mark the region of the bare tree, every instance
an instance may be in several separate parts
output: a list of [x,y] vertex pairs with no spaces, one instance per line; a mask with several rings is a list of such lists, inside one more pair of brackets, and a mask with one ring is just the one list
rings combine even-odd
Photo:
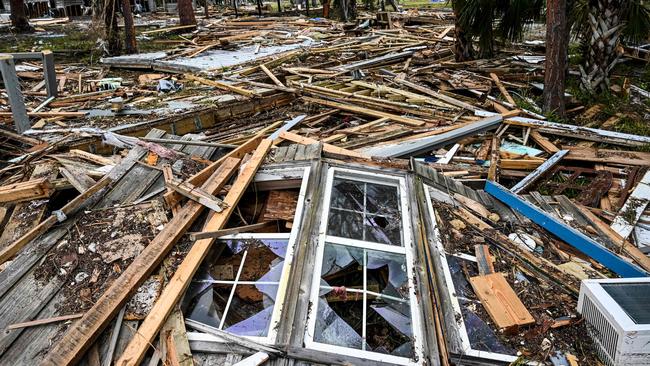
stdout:
[[137,53],[137,45],[135,35],[135,31],[134,24],[130,2],[130,0],[122,0],[122,9],[124,18],[125,28],[125,50],[127,54]]
[[565,79],[567,66],[568,36],[566,0],[547,0],[546,21],[546,46],[545,69],[543,99],[543,110],[547,113],[554,113],[561,117],[565,117],[565,105],[564,101]]
[[18,32],[30,32],[34,30],[29,24],[28,19],[26,14],[24,0],[10,0],[10,17],[12,25]]
[[180,21],[180,25],[196,25],[196,20],[192,4],[192,0],[178,0],[177,4],[179,15]]

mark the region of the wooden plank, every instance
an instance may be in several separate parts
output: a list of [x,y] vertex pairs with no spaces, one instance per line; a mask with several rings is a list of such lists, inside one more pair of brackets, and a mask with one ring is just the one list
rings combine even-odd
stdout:
[[556,146],[549,140],[538,132],[537,129],[532,129],[530,133],[530,137],[544,150],[548,153],[553,154],[554,154],[561,149]]
[[561,161],[564,156],[568,154],[569,150],[560,150],[549,158],[543,163],[536,168],[536,169],[523,179],[519,181],[516,185],[511,188],[511,191],[518,194],[524,191],[539,179],[550,169]]
[[355,113],[372,116],[378,118],[388,118],[393,121],[405,124],[411,126],[422,126],[426,123],[424,121],[418,120],[389,113],[351,105],[332,101],[308,97],[302,97],[307,102],[309,102],[327,106]]
[[[209,238],[196,241],[168,284],[163,290],[160,296],[138,330],[139,336],[134,338],[116,364],[121,366],[128,365],[138,365],[166,319],[187,288],[194,274],[207,254],[215,239]],[[272,145],[272,140],[265,139],[260,144],[244,167],[224,199],[224,203],[228,206],[221,212],[213,214],[204,226],[204,231],[212,231],[222,229],[254,177],[259,167],[263,162]]]
[[277,221],[271,221],[267,222],[263,222],[234,228],[223,229],[214,231],[210,231],[198,232],[190,233],[190,240],[197,240],[209,238],[218,238],[223,236],[241,233],[247,232],[251,232],[263,229],[274,227],[277,225]]
[[[355,151],[350,150],[342,148],[329,144],[323,143],[323,151],[328,153],[337,155],[369,160],[371,159],[370,157]],[[320,142],[312,138],[304,137],[294,133],[286,131],[281,133],[279,137],[286,140],[305,145],[309,145],[314,144]]]
[[511,105],[516,106],[516,102],[515,102],[499,79],[497,75],[493,73],[490,73],[490,76],[497,86],[499,90],[501,93]]
[[264,64],[260,64],[260,67],[263,72],[277,85],[281,87],[287,87],[267,68]]
[[[231,151],[221,158],[190,177],[186,181],[196,186],[203,184],[213,173],[219,166],[229,158],[236,158],[241,159],[248,153],[254,150],[259,144],[262,138],[260,132],[257,135],[248,140],[237,148]],[[176,192],[165,193],[164,198],[169,205],[177,205],[182,197]]]
[[475,245],[475,253],[477,261],[479,273],[482,277],[489,274],[495,273],[493,262],[495,260],[489,252],[489,245],[482,245],[478,244],[480,245]]
[[587,207],[580,205],[575,205],[585,217],[587,219],[598,229],[604,234],[611,239],[612,242],[620,247],[622,251],[635,260],[636,263],[650,273],[650,258],[647,256],[631,243],[623,238],[608,225],[591,212]]
[[167,348],[165,364],[177,366],[193,366],[192,355],[187,335],[183,316],[180,308],[176,306],[164,325],[160,333],[160,335],[166,343],[166,350]]
[[587,148],[575,146],[562,145],[562,149],[569,150],[569,154],[564,158],[567,160],[583,161],[608,164],[642,166],[648,166],[650,159],[650,153],[633,151],[625,151],[608,149],[592,148]]
[[258,352],[240,361],[233,365],[234,366],[257,366],[261,365],[270,359],[268,354],[264,352]]
[[96,183],[93,179],[86,174],[85,171],[71,165],[62,164],[64,166],[60,168],[60,172],[73,187],[80,193],[82,193],[89,189]]
[[55,190],[48,178],[41,178],[2,186],[0,186],[0,203],[15,203],[45,198],[50,197]]
[[221,206],[222,202],[220,199],[202,189],[187,182],[182,182],[174,179],[173,181],[165,181],[165,186],[192,200],[197,202],[210,209],[216,212],[221,212],[222,210]]
[[[79,361],[95,339],[136,290],[148,277],[151,272],[156,268],[189,226],[193,223],[203,210],[203,206],[190,200],[180,211],[163,229],[121,274],[79,321],[72,325],[52,348],[41,364],[54,366],[72,364]],[[227,158],[202,186],[208,192],[215,193],[222,189],[239,165],[241,159],[233,158]]]
[[487,180],[498,181],[499,155],[500,142],[500,138],[495,135],[492,139],[491,149],[490,162],[490,167],[489,165]]
[[39,319],[26,322],[16,323],[10,325],[5,329],[10,330],[31,327],[35,326],[48,324],[75,319],[77,319],[83,316],[83,312],[75,314],[60,316],[44,319]]
[[509,329],[534,323],[535,319],[531,315],[506,280],[502,273],[487,274],[489,275],[471,277],[470,282],[475,293],[495,324],[500,329]]
[[650,171],[647,171],[632,193],[628,197],[625,203],[618,212],[611,225],[611,228],[623,238],[627,238],[632,232],[637,222],[650,202]]
[[[11,214],[7,222],[2,228],[0,236],[0,249],[2,249],[23,235],[33,227],[39,224],[48,211],[47,199],[41,201],[30,201],[17,204]],[[54,162],[49,161],[35,166],[31,174],[30,179],[43,178],[48,178],[55,188],[58,189],[56,184],[53,181],[58,174],[58,170],[55,166]],[[3,222],[0,218],[0,227]]]
[[206,85],[212,86],[227,91],[231,91],[244,96],[249,97],[259,96],[259,94],[255,92],[238,87],[234,85],[218,81],[207,79],[190,74],[186,74],[183,76],[187,79],[196,81]]

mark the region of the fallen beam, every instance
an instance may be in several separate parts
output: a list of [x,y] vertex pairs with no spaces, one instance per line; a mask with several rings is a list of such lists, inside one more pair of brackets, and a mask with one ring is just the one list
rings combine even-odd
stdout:
[[650,202],[650,171],[647,171],[632,193],[628,197],[625,203],[621,208],[612,223],[611,228],[625,240],[632,232],[637,222]]
[[456,142],[466,137],[495,128],[502,122],[502,118],[499,114],[481,120],[444,133],[414,140],[409,140],[395,144],[371,147],[359,150],[368,156],[395,157],[412,156],[427,152]]
[[643,277],[648,276],[647,272],[635,265],[621,258],[587,236],[561,222],[550,215],[524,200],[497,183],[486,181],[485,191],[505,204],[520,213],[588,256],[622,277]]
[[548,170],[557,164],[564,156],[568,154],[569,150],[560,150],[552,156],[539,166],[531,173],[511,188],[511,192],[518,194],[525,190],[529,187],[545,174]]
[[[131,341],[116,364],[121,366],[130,365],[139,365],[147,350],[176,304],[182,297],[196,271],[207,254],[215,240],[213,237],[196,241],[178,268],[149,313],[138,329],[136,335]],[[204,231],[212,231],[222,229],[237,206],[239,201],[250,184],[272,145],[272,140],[264,139],[260,144],[235,181],[223,201],[227,206],[223,211],[212,215],[204,226]]]

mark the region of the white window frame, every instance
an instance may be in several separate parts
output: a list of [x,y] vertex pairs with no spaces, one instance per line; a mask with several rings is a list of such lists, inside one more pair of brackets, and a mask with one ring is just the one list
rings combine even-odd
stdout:
[[[218,240],[239,239],[269,239],[273,240],[284,239],[288,240],[287,248],[275,302],[268,333],[266,337],[244,336],[244,337],[260,343],[273,345],[277,338],[277,333],[286,296],[286,292],[289,280],[289,275],[293,262],[294,253],[303,214],[304,204],[311,167],[305,167],[298,198],[296,209],[294,216],[294,225],[290,233],[242,233],[220,237]],[[228,341],[216,336],[200,332],[188,332],[188,340],[193,341],[214,341],[223,343],[227,343]],[[237,280],[235,280],[231,292],[237,284]],[[224,313],[227,317],[227,306]]]
[[[456,292],[447,260],[447,253],[445,252],[442,240],[435,240],[441,263],[448,294],[450,296],[454,318],[459,327],[459,331],[461,343],[464,355],[504,362],[515,362],[519,357],[503,354],[473,349],[470,342],[459,302],[457,297]],[[428,211],[432,224],[433,236],[440,239],[441,237],[437,224],[436,215],[433,208],[432,199],[430,192],[431,187],[425,184],[425,197],[427,204]],[[458,255],[459,258],[472,260],[464,256]]]
[[[319,230],[318,246],[314,266],[314,273],[311,285],[310,303],[312,307],[309,312],[304,340],[306,348],[327,352],[333,352],[348,356],[403,365],[423,365],[424,355],[422,340],[424,333],[422,325],[421,310],[416,294],[414,282],[412,228],[408,203],[408,196],[405,178],[342,168],[333,167],[328,170],[323,200],[321,220]],[[366,249],[405,255],[409,288],[409,300],[414,343],[414,359],[369,351],[322,343],[315,341],[314,336],[319,298],[320,284],[323,256],[326,243],[339,244]],[[400,201],[402,224],[402,246],[398,246],[350,239],[327,235],[327,229],[334,176],[368,183],[373,183],[397,187]],[[364,306],[364,320],[366,315]],[[364,284],[366,279],[364,271]]]

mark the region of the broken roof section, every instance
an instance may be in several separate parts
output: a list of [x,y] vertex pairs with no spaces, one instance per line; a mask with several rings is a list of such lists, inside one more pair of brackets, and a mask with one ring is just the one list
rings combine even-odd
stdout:
[[[573,106],[575,121],[587,121],[590,126],[574,126],[545,120],[530,97],[542,72],[536,46],[520,46],[520,54],[459,64],[452,61],[453,28],[448,13],[393,14],[392,28],[351,28],[336,22],[292,18],[207,20],[196,32],[181,28],[181,36],[163,40],[164,28],[143,35],[175,45],[149,60],[144,54],[107,69],[56,62],[55,72],[60,94],[50,101],[40,65],[16,62],[30,128],[24,135],[3,127],[0,203],[1,316],[0,357],[7,363],[67,364],[71,362],[217,364],[236,362],[431,365],[458,363],[536,362],[550,364],[572,360],[591,365],[615,346],[594,334],[595,319],[577,307],[582,280],[646,275],[650,269],[646,188],[650,155],[641,148],[649,138],[610,130],[624,117],[604,118],[597,107]],[[11,112],[5,108],[0,116],[11,127]],[[151,70],[124,70],[140,62]]]

